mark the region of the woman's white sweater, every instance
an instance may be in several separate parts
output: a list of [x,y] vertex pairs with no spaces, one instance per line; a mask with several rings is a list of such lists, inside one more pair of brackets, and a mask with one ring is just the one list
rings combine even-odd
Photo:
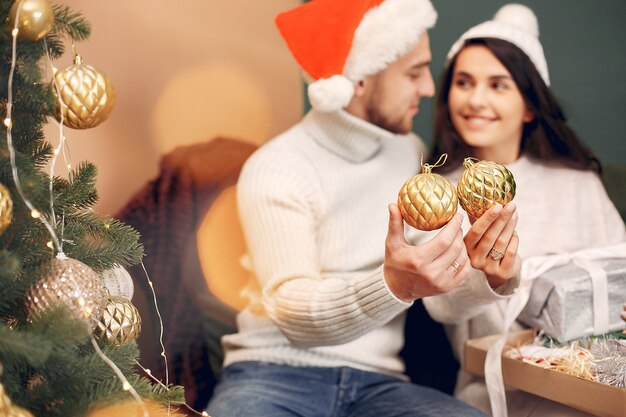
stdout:
[[[517,227],[520,243],[518,252],[522,258],[560,252],[570,252],[593,247],[626,242],[626,232],[624,224],[615,207],[609,198],[598,176],[593,172],[576,170],[552,164],[545,164],[523,156],[506,167],[513,173],[517,188],[515,198],[519,219]],[[423,299],[425,306],[434,319],[447,324],[447,332],[457,359],[463,361],[463,347],[466,340],[500,333],[503,329],[505,301],[477,307],[466,297],[454,291],[443,296]],[[456,389],[456,396],[489,413],[488,397],[483,379],[470,376],[461,370]],[[508,396],[511,416],[526,415],[535,404],[527,398],[519,401],[514,397],[524,395],[519,393]],[[459,168],[447,177],[456,184],[463,170]],[[521,324],[515,322],[512,331],[522,329]],[[465,213],[465,225],[470,224]]]

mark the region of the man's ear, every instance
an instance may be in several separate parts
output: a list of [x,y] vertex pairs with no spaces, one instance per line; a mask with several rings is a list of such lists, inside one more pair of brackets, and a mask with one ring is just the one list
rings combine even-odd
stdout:
[[366,86],[366,81],[364,80],[360,80],[355,84],[354,89],[355,90],[354,95],[356,97],[361,97],[365,94]]

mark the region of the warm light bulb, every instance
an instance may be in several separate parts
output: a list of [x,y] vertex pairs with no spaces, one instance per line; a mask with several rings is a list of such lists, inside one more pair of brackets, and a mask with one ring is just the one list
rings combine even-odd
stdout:
[[13,37],[16,37],[18,34],[19,30],[18,28],[14,28],[11,33]]
[[40,217],[40,212],[38,210],[34,209],[31,212],[31,217],[35,218],[36,219]]
[[53,243],[52,241],[48,241],[46,245],[48,247],[51,249],[53,249],[54,248]]
[[131,388],[130,384],[126,381],[123,384],[123,390],[125,391],[129,391]]
[[11,119],[9,118],[5,118],[3,122],[6,127],[10,127],[12,123]]

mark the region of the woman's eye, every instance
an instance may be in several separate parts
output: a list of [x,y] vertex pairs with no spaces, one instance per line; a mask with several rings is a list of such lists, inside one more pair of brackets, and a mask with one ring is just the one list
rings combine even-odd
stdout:
[[508,89],[508,85],[505,83],[500,82],[496,82],[492,84],[492,88],[493,88],[497,90],[504,90]]
[[464,87],[468,87],[470,84],[467,80],[461,79],[457,79],[454,84],[459,87],[464,88]]

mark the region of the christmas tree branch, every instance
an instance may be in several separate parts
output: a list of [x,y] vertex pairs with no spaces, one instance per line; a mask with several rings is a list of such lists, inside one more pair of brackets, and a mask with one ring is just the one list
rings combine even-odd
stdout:
[[82,41],[87,40],[90,35],[91,29],[89,22],[84,19],[80,13],[72,11],[69,7],[60,5],[54,5],[53,7],[55,18],[55,24],[53,31],[61,34],[65,34],[75,41]]

